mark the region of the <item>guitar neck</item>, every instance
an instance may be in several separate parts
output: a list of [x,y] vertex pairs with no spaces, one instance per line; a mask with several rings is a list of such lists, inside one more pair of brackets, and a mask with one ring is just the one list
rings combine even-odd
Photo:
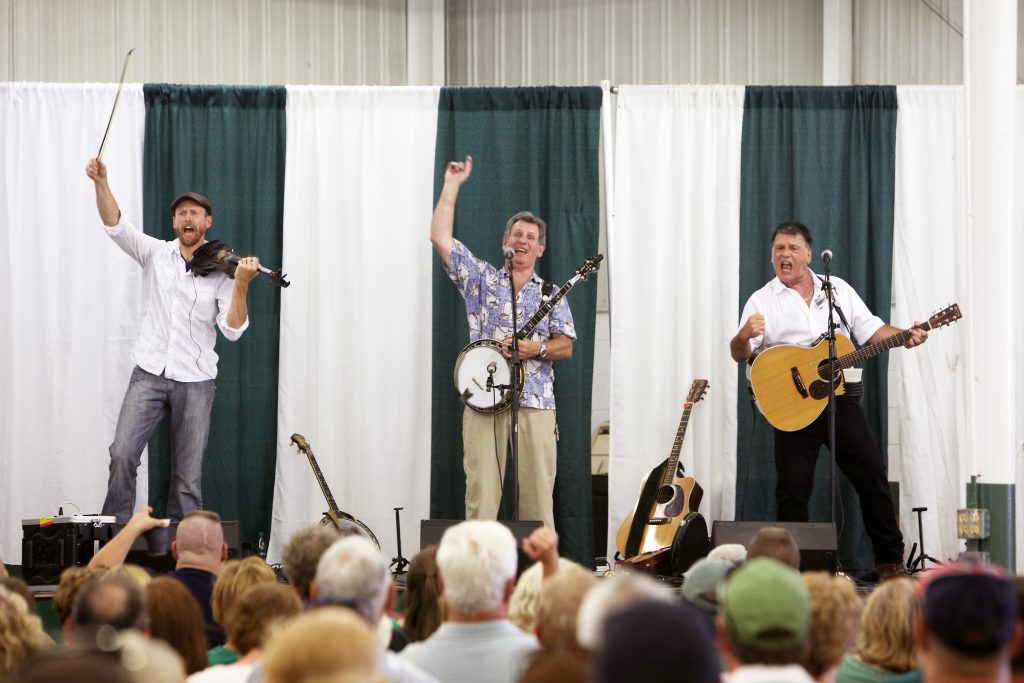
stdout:
[[518,339],[522,340],[527,338],[532,334],[535,329],[576,283],[582,277],[577,274],[563,285],[558,291],[539,307],[537,311],[523,326],[517,334]]
[[307,447],[302,450],[306,455],[319,485],[327,503],[331,511],[337,514],[339,509],[331,493],[320,468],[311,450]]
[[682,446],[688,425],[689,418],[692,410],[692,405],[687,404],[681,417],[676,436],[673,443],[673,447],[662,474],[661,486],[671,485],[677,469]]
[[[878,355],[883,352],[896,347],[905,345],[911,336],[913,330],[903,330],[898,333],[863,347],[856,351],[836,358],[836,367],[843,369],[851,368]],[[920,326],[927,331],[932,327],[926,322]]]

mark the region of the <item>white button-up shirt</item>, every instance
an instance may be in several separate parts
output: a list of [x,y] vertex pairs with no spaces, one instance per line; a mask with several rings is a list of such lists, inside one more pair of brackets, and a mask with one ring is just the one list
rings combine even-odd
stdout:
[[[776,277],[754,293],[747,301],[740,318],[740,328],[753,313],[761,313],[764,317],[765,327],[763,335],[750,340],[750,350],[754,353],[780,343],[809,346],[820,340],[828,327],[828,304],[819,279],[814,275],[816,286],[814,296],[809,307],[797,291],[787,287]],[[880,318],[872,314],[859,296],[849,284],[840,278],[832,276],[831,280],[838,304],[850,326],[850,330],[842,323],[837,311],[835,320],[840,326],[837,331],[852,337],[862,346],[884,323]]]
[[141,265],[143,270],[142,318],[139,336],[132,350],[132,361],[147,372],[185,383],[216,378],[218,356],[214,350],[216,339],[214,321],[228,340],[237,340],[248,326],[248,318],[238,329],[228,326],[227,319],[233,292],[233,280],[223,273],[217,272],[201,278],[186,270],[186,263],[179,250],[179,240],[163,241],[139,231],[123,218],[113,227],[105,226],[107,233],[118,246]]

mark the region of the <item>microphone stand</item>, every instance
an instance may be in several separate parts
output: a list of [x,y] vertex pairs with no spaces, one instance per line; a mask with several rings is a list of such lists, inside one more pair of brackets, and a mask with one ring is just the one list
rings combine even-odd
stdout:
[[834,526],[836,522],[836,490],[837,486],[836,465],[836,431],[835,424],[836,420],[835,367],[837,357],[836,344],[836,330],[838,326],[834,321],[835,317],[835,303],[834,292],[830,279],[830,265],[831,257],[823,258],[825,277],[822,287],[826,293],[828,302],[828,328],[827,332],[828,346],[828,382],[829,386],[828,405],[828,425],[830,460],[830,493],[831,521]]
[[510,287],[511,297],[512,332],[510,345],[512,369],[510,374],[511,406],[510,446],[511,458],[510,468],[514,484],[514,495],[512,515],[512,521],[519,521],[519,504],[520,492],[518,472],[519,456],[519,401],[518,370],[520,362],[517,323],[516,291],[514,285],[512,256],[505,258]]

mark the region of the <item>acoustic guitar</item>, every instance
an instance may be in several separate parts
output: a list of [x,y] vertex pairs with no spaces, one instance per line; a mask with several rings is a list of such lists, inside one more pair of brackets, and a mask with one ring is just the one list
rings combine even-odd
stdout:
[[680,459],[681,450],[693,405],[703,399],[708,387],[707,379],[696,379],[690,388],[669,457],[645,476],[641,484],[641,492],[636,505],[623,522],[616,536],[616,549],[624,558],[651,557],[661,551],[667,551],[672,545],[679,527],[688,514],[697,510],[703,495],[703,490],[692,477],[687,477]]
[[[773,426],[782,431],[796,431],[812,423],[824,410],[828,402],[829,382],[828,340],[824,339],[812,347],[787,344],[772,346],[756,356],[749,368],[750,388],[759,409]],[[912,330],[905,330],[857,350],[848,336],[836,334],[836,359],[832,381],[837,396],[845,393],[842,370],[853,367],[889,349],[904,345],[910,338]],[[957,304],[952,304],[929,318],[921,327],[928,330],[948,325],[960,319],[962,315]]]

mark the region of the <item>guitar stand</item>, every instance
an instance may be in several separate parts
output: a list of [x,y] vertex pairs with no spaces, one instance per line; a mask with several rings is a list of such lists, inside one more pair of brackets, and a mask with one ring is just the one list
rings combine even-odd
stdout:
[[927,507],[915,507],[911,510],[917,514],[920,550],[920,555],[915,558],[915,554],[918,544],[914,544],[911,550],[910,556],[907,561],[907,569],[910,574],[920,573],[926,569],[925,562],[930,562],[937,565],[943,564],[932,556],[926,554],[924,547],[923,528],[922,513],[928,509]]
[[399,507],[394,507],[395,517],[397,544],[397,557],[393,558],[390,565],[392,575],[396,577],[404,573],[410,562],[402,555],[401,544],[400,511],[405,508]]

